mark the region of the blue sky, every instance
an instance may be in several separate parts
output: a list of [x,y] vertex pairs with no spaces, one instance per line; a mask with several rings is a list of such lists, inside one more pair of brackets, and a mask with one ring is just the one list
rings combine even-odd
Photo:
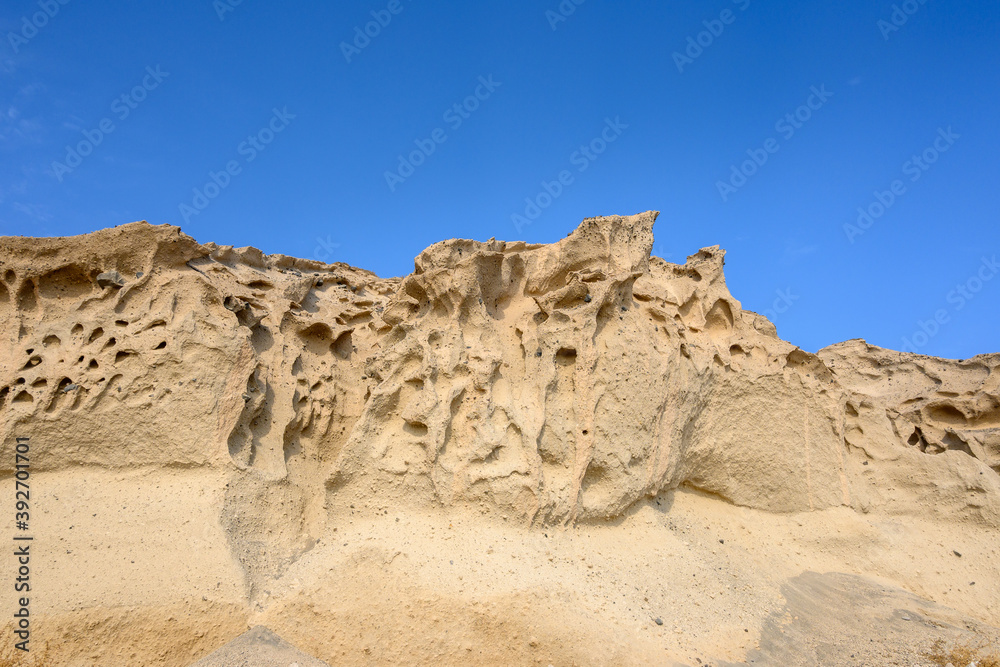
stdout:
[[510,3],[434,3],[418,0],[370,0],[346,3],[203,0],[159,3],[7,0],[0,11],[0,235],[73,235],[135,220],[178,225],[201,242],[256,246],[267,252],[346,262],[386,276],[409,273],[420,250],[447,237],[555,242],[588,216],[660,210],[654,253],[679,263],[705,245],[725,247],[729,288],[745,308],[768,314],[783,337],[811,351],[856,336],[889,348],[957,358],[1000,349],[1000,270],[992,262],[1000,250],[1000,125],[1000,4],[992,0],[823,1],[804,3],[725,0],[675,2],[575,0]]

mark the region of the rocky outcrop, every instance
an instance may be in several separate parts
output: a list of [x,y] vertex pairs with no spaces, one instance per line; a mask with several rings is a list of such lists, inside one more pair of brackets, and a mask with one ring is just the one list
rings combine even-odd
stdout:
[[738,506],[782,514],[849,507],[854,512],[966,521],[996,530],[1000,522],[1000,354],[955,361],[891,352],[853,340],[812,354],[780,339],[766,317],[744,310],[725,285],[723,250],[706,247],[678,265],[651,256],[655,212],[590,219],[557,244],[454,240],[434,244],[417,257],[412,275],[384,280],[364,270],[194,241],[175,227],[134,223],[70,239],[0,238],[0,474],[12,474],[14,436],[32,436],[32,471],[212,471],[225,479],[218,519],[252,600],[350,515],[379,515],[397,507],[470,511],[495,520],[542,527],[621,519],[638,501],[671,489],[688,488]]
[[840,506],[871,507],[868,459],[906,456],[934,482],[977,488],[984,520],[997,519],[997,477],[1000,466],[1000,408],[997,354],[958,362],[894,353],[851,341],[813,355],[781,340],[765,317],[743,310],[725,286],[723,250],[706,247],[679,266],[651,256],[653,214],[591,219],[553,246],[453,240],[435,244],[417,257],[413,274],[388,281],[356,269],[197,243],[176,228],[135,223],[76,239],[3,240],[3,336],[10,345],[0,375],[4,430],[27,422],[47,445],[36,463],[43,469],[83,463],[105,466],[228,466],[247,473],[231,502],[249,502],[255,488],[286,479],[287,502],[308,508],[342,492],[355,503],[369,496],[450,505],[461,502],[543,523],[615,518],[642,496],[686,484],[739,504],[780,512]]

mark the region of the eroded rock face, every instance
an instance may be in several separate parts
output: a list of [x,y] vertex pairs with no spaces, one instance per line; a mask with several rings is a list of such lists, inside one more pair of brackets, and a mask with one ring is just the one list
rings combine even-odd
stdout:
[[385,494],[432,497],[440,503],[474,502],[535,521],[550,522],[614,518],[641,497],[684,482],[742,504],[783,511],[850,504],[841,433],[843,390],[818,371],[821,361],[778,339],[759,316],[744,313],[725,287],[722,252],[717,247],[702,250],[681,267],[651,257],[653,213],[638,216],[588,219],[574,234],[549,247],[516,243],[451,241],[434,245],[417,258],[415,271],[391,294],[378,327],[380,348],[368,359],[365,373],[375,381],[371,396],[332,473],[335,486],[375,487]]
[[891,352],[852,341],[810,354],[778,338],[771,322],[742,308],[726,287],[720,248],[704,248],[679,266],[651,256],[655,212],[586,220],[568,237],[553,245],[449,240],[421,252],[409,277],[383,279],[363,270],[196,242],[173,227],[134,223],[72,239],[0,238],[0,411],[4,440],[0,465],[9,473],[14,430],[28,425],[37,444],[33,464],[39,472],[84,464],[106,468],[207,467],[231,471],[221,520],[253,586],[308,551],[338,507],[376,510],[396,503],[479,507],[484,513],[544,524],[614,519],[643,497],[686,484],[735,504],[782,513],[848,506],[861,511],[960,514],[992,526],[1000,525],[1000,354],[958,362]]

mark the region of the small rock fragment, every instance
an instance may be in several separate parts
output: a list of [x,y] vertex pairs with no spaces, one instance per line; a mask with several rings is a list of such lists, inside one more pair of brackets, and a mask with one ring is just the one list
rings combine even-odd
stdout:
[[98,286],[102,288],[111,287],[119,288],[125,285],[125,281],[122,275],[118,271],[112,270],[98,274],[97,279],[96,278]]

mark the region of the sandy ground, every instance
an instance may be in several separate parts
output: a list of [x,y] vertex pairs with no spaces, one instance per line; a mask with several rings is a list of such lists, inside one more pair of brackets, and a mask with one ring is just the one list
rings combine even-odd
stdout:
[[[966,616],[975,635],[989,639],[989,630],[976,625],[1000,625],[1000,559],[997,535],[928,522],[904,522],[860,514],[846,508],[784,516],[736,507],[699,493],[678,491],[644,502],[620,521],[563,528],[530,527],[455,511],[414,511],[389,507],[373,512],[330,507],[330,530],[278,579],[269,582],[252,601],[215,513],[225,481],[218,474],[178,470],[170,474],[118,473],[82,468],[78,471],[37,475],[33,483],[41,512],[36,523],[32,608],[36,616],[35,647],[47,644],[53,665],[189,664],[254,625],[264,624],[302,650],[332,664],[448,664],[511,661],[522,664],[712,664],[745,661],[759,649],[769,621],[787,605],[781,586],[806,572],[859,574],[874,584],[900,588],[953,609],[953,619]],[[842,641],[886,641],[871,627],[858,627]],[[911,655],[925,649],[937,635],[917,631],[909,638]],[[3,578],[15,576],[7,558]]]

